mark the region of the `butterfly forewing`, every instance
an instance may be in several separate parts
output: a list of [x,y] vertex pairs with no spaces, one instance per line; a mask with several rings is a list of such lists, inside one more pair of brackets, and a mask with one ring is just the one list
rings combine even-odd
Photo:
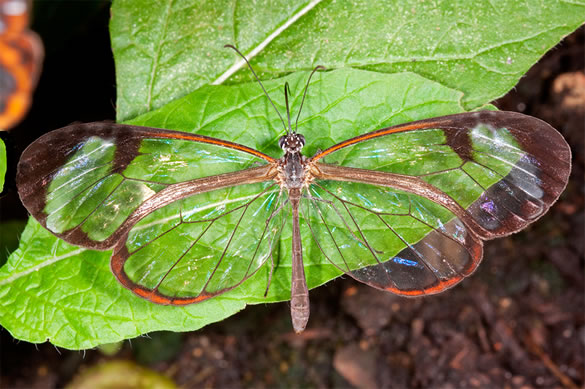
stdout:
[[73,125],[44,135],[25,150],[21,159],[17,180],[22,201],[32,214],[48,229],[69,242],[94,248],[104,248],[112,246],[121,237],[120,227],[146,200],[166,189],[180,198],[179,190],[172,192],[173,186],[214,175],[241,171],[253,165],[265,164],[273,159],[255,151],[231,143],[185,133],[109,123],[91,123]]
[[137,293],[158,303],[177,304],[199,301],[232,289],[257,272],[268,260],[277,244],[282,226],[282,198],[279,187],[274,183],[265,182],[238,186],[195,195],[174,202],[153,212],[135,225],[130,231],[126,241],[119,243],[114,252],[112,266],[117,277],[128,287]]
[[[475,232],[485,239],[505,235],[519,230],[542,215],[559,196],[566,184],[570,170],[570,149],[560,134],[549,125],[535,118],[511,112],[494,112],[484,111],[435,118],[379,130],[336,145],[316,155],[313,160],[344,166],[368,169],[374,171],[394,173],[416,177],[432,186],[455,201],[479,227]],[[392,186],[392,181],[383,184]]]

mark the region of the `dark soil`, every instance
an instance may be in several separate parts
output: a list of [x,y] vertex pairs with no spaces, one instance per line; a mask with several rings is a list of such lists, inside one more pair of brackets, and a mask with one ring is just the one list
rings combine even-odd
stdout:
[[[113,360],[129,360],[165,375],[182,387],[258,388],[279,387],[356,387],[527,388],[583,387],[585,382],[584,259],[584,149],[585,115],[584,33],[582,28],[546,55],[521,81],[515,89],[495,104],[502,109],[520,111],[543,119],[562,132],[573,148],[573,172],[567,189],[547,215],[521,233],[486,244],[484,262],[475,274],[447,292],[433,297],[408,299],[377,291],[347,279],[339,279],[311,292],[312,313],[308,328],[301,336],[291,333],[288,303],[252,306],[224,321],[191,334],[158,333],[123,344],[121,350],[109,356],[99,349],[82,352],[58,350],[49,344],[33,345],[12,339],[6,331],[2,331],[1,370],[1,387],[51,388],[65,386],[89,368]],[[51,98],[51,81],[42,79],[36,100]],[[103,117],[77,116],[80,120],[109,118],[114,109],[102,102]],[[46,74],[56,63],[56,51],[47,54]],[[92,56],[109,56],[106,45]],[[80,91],[73,100],[88,97],[89,91]],[[113,78],[107,78],[105,89],[113,89]],[[104,27],[94,34],[108,34]],[[68,123],[57,123],[53,129]]]

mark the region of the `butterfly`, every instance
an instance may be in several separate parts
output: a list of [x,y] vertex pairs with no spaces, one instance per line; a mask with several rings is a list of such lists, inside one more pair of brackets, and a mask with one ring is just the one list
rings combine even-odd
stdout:
[[[306,327],[311,311],[303,257],[319,258],[336,270],[372,287],[406,296],[430,295],[446,290],[474,272],[483,257],[483,241],[515,233],[541,217],[558,198],[566,186],[571,167],[570,147],[555,129],[539,119],[515,112],[485,111],[456,114],[387,127],[340,142],[307,157],[301,152],[308,141],[298,130],[298,120],[314,70],[309,76],[293,131],[288,100],[291,88],[285,83],[286,121],[279,112],[251,67],[249,67],[282,121],[286,133],[277,141],[283,155],[274,157],[247,146],[198,134],[147,127],[102,122],[75,124],[47,133],[31,144],[21,155],[16,179],[20,197],[27,210],[50,232],[69,243],[96,250],[112,249],[111,270],[120,283],[137,295],[154,303],[178,306],[201,302],[238,287],[266,266],[270,266],[267,281],[268,290],[285,226],[291,228],[291,316],[294,331],[301,332]],[[303,247],[302,233],[309,236],[310,246]]]
[[29,2],[25,0],[0,0],[0,131],[9,129],[21,121],[28,110],[31,102],[31,95],[38,80],[43,56],[43,46],[37,35],[28,29],[29,10],[30,6]]

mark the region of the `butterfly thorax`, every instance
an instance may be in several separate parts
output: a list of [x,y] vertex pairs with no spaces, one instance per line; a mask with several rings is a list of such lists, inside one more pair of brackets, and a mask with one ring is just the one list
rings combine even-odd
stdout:
[[294,133],[290,133],[280,138],[279,145],[285,153],[283,157],[278,162],[278,172],[277,181],[281,187],[289,190],[294,189],[300,189],[307,185],[307,181],[308,179],[306,158],[300,153],[305,143],[305,138],[300,134]]

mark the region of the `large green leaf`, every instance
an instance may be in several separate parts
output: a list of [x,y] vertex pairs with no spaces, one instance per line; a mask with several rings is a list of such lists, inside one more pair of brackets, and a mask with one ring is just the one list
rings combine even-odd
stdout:
[[[234,44],[247,55],[262,78],[275,78],[294,71],[309,70],[319,64],[331,69],[346,67],[361,68],[385,73],[414,72],[464,93],[463,104],[466,109],[472,109],[505,94],[542,55],[585,21],[585,2],[556,0],[497,1],[442,0],[430,2],[411,0],[392,2],[381,0],[335,1],[326,0],[282,1],[244,1],[226,0],[207,2],[188,0],[118,0],[113,3],[111,27],[113,48],[116,62],[118,95],[118,120],[126,120],[159,107],[229,73],[231,67],[238,59],[232,51],[223,48],[224,43]],[[242,68],[235,79],[251,79],[250,73]]]
[[[432,6],[413,0],[390,6],[380,1],[357,3],[325,1],[267,3],[117,0],[112,7],[111,37],[117,67],[118,119],[140,124],[191,131],[235,141],[278,157],[277,140],[282,127],[255,83],[223,87],[204,86],[226,74],[237,58],[234,53],[222,48],[224,43],[234,43],[247,54],[254,53],[253,63],[263,78],[274,78],[321,64],[331,68],[352,67],[369,69],[375,72],[350,71],[332,72],[322,75],[311,89],[301,122],[301,131],[308,137],[307,155],[343,139],[387,125],[456,112],[480,106],[505,93],[542,54],[583,21],[583,2],[501,2],[496,10],[490,3],[439,1]],[[0,272],[0,323],[17,338],[33,342],[49,341],[62,347],[79,349],[129,338],[155,330],[189,331],[230,316],[249,303],[289,299],[290,269],[278,264],[268,298],[262,296],[265,279],[252,278],[236,290],[205,302],[181,308],[155,305],[139,298],[119,285],[109,270],[109,252],[88,251],[60,242],[35,222],[30,220],[20,245]],[[308,260],[310,288],[321,284],[339,274]],[[291,83],[297,108],[307,71],[285,78]],[[284,79],[265,83],[281,110],[283,105],[282,90]],[[284,231],[280,257],[284,266],[289,255],[290,231]],[[228,83],[250,80],[248,71],[240,70]]]
[[[266,284],[265,273],[260,273],[235,290],[202,303],[183,307],[160,306],[137,297],[117,283],[109,268],[110,253],[85,250],[59,241],[34,221],[30,221],[23,235],[19,249],[12,254],[7,263],[0,271],[1,324],[17,338],[35,342],[49,341],[62,347],[79,349],[133,337],[146,332],[160,330],[189,331],[222,319],[244,308],[246,304],[290,299],[290,271],[287,265],[290,261],[290,231],[283,232],[279,265],[276,269],[268,297],[262,297]],[[463,111],[461,104],[462,94],[411,73],[389,75],[357,70],[341,70],[317,75],[310,90],[298,128],[308,139],[307,154],[323,149],[337,141],[388,125],[434,116]],[[131,123],[172,129],[193,130],[252,146],[273,156],[279,156],[277,140],[282,131],[282,125],[255,82],[231,86],[206,86],[155,111],[136,119]],[[282,86],[288,80],[294,93],[293,112],[297,111],[307,73],[301,72],[264,84],[281,110],[283,103]],[[327,266],[323,266],[321,259],[307,258],[309,287],[315,287],[340,274]]]

